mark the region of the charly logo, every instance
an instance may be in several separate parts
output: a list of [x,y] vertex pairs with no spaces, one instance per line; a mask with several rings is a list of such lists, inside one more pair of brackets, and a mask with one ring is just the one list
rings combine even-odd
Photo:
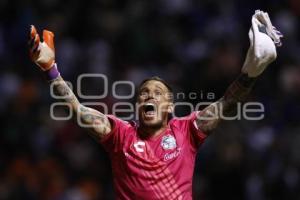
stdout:
[[138,141],[132,145],[134,146],[134,147],[137,152],[144,152],[145,144],[146,143],[142,141]]
[[171,150],[176,148],[176,142],[175,138],[171,135],[165,135],[167,136],[163,136],[161,143],[162,148],[166,150]]

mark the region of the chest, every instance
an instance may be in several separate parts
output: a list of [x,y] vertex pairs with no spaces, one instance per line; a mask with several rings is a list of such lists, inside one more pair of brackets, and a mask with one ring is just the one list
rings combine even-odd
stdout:
[[148,163],[160,165],[167,165],[175,161],[179,161],[184,153],[186,155],[187,147],[186,142],[183,136],[184,135],[176,134],[169,130],[163,134],[159,137],[153,140],[143,140],[138,137],[130,137],[124,142],[122,150],[120,153],[124,160],[129,164],[132,162],[136,164],[137,163]]
[[134,180],[151,180],[156,181],[156,178],[158,178],[165,174],[164,178],[167,179],[175,174],[179,175],[185,172],[192,172],[195,155],[191,150],[190,146],[186,137],[180,132],[175,132],[168,130],[155,140],[143,140],[133,135],[126,137],[117,154],[114,155],[113,162],[113,167],[116,175],[122,176],[125,174],[129,177],[138,177]]

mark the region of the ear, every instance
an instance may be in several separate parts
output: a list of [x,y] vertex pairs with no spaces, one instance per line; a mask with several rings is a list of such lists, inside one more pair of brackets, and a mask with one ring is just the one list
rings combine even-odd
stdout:
[[169,112],[167,113],[172,113],[174,110],[174,105],[171,101],[171,103],[169,103],[167,111]]

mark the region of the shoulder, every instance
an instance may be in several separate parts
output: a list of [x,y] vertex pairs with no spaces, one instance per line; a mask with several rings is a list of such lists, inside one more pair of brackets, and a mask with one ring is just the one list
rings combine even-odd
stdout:
[[199,112],[200,111],[195,111],[186,116],[180,117],[176,117],[172,118],[169,122],[170,125],[178,125],[183,124],[188,122],[192,122],[196,119]]
[[111,127],[111,133],[119,134],[122,135],[131,134],[135,133],[137,128],[137,124],[133,121],[126,121],[113,115],[107,115],[108,120],[110,121]]
[[135,126],[135,122],[133,121],[128,121],[122,120],[122,119],[117,117],[113,115],[106,115],[110,122],[113,123],[118,124],[116,125],[121,125],[126,127]]
[[134,122],[128,121],[130,122],[121,119],[113,115],[106,115],[109,121],[111,126],[111,130],[106,136],[101,139],[100,143],[101,143],[109,150],[114,149],[115,151],[120,148],[120,146],[124,141],[128,139],[128,136],[132,136],[136,135],[136,125]]

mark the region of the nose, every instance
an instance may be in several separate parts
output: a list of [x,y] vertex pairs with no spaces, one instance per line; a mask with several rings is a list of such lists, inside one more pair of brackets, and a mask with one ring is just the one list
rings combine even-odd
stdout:
[[147,97],[147,101],[149,99],[154,99],[155,96],[154,92],[149,92]]

